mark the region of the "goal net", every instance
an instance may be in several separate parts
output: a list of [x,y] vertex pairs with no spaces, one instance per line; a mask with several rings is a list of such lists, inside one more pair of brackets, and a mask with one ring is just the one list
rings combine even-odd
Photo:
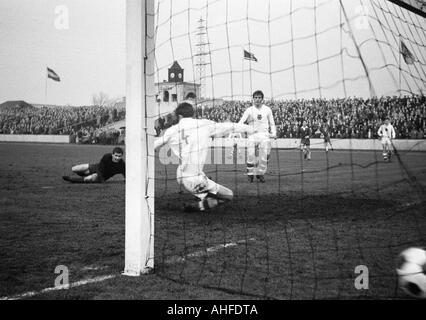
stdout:
[[[214,290],[215,296],[227,298],[306,299],[377,297],[394,298],[400,296],[395,271],[395,259],[401,250],[410,246],[424,246],[426,221],[424,216],[425,150],[424,136],[426,107],[426,25],[424,15],[410,11],[392,1],[270,0],[222,0],[184,1],[158,0],[139,5],[134,0],[128,8],[127,72],[127,157],[137,169],[133,174],[142,180],[126,183],[126,266],[128,273],[154,268],[157,275],[201,290]],[[256,179],[251,183],[247,180],[245,136],[231,136],[214,140],[204,171],[209,178],[233,190],[234,200],[207,212],[187,213],[182,210],[184,205],[195,201],[193,196],[176,182],[176,171],[179,161],[167,146],[154,153],[152,142],[174,124],[171,113],[180,102],[187,101],[194,105],[197,117],[220,122],[238,122],[246,109],[252,105],[252,94],[257,90],[264,92],[264,104],[271,108],[277,129],[277,139],[273,139],[264,183]],[[387,116],[397,133],[391,144],[391,156],[384,153],[377,132]],[[310,153],[301,150],[300,128],[304,121],[310,130]],[[331,143],[326,144],[323,127],[328,128]],[[135,8],[143,13],[142,17],[132,13]]]

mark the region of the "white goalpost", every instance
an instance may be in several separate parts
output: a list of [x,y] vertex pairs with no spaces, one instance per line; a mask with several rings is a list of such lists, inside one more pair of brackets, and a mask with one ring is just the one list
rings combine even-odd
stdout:
[[125,208],[125,262],[124,275],[133,276],[149,273],[154,268],[154,161],[153,140],[155,135],[154,130],[154,46],[154,0],[126,0],[126,175]]

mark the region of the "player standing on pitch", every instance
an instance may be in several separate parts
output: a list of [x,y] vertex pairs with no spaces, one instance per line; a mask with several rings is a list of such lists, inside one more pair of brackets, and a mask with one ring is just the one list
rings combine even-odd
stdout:
[[125,177],[125,163],[123,160],[123,149],[119,147],[115,147],[112,152],[104,155],[98,164],[80,164],[72,167],[72,171],[80,177],[75,177],[63,176],[63,180],[73,183],[102,183],[104,182],[116,174],[121,174]]
[[307,124],[306,120],[303,120],[302,125],[300,129],[300,135],[301,139],[300,148],[304,155],[304,159],[311,160],[311,156],[310,143],[311,130],[307,125]]
[[391,140],[395,138],[396,134],[394,128],[390,122],[390,118],[386,117],[383,124],[379,127],[378,134],[380,138],[381,136],[381,141],[383,149],[383,157],[385,161],[390,161],[391,155],[392,155],[391,148],[392,143]]
[[327,120],[324,120],[320,128],[320,132],[321,132],[323,136],[324,142],[325,151],[327,152],[329,151],[329,147],[328,146],[330,145],[332,151],[333,149],[333,147],[331,143],[330,131],[330,127],[327,122]]
[[[260,182],[265,183],[265,179],[264,176],[266,172],[271,149],[271,138],[276,138],[276,128],[271,108],[263,104],[264,96],[262,91],[258,90],[253,93],[253,105],[247,109],[238,123],[243,124],[246,122],[255,129],[256,133],[249,135],[247,147],[247,162],[246,160],[248,181],[253,183],[254,175]],[[256,150],[258,150],[258,161],[256,161]]]
[[162,137],[157,138],[154,143],[154,150],[164,145],[169,144],[173,153],[179,158],[179,165],[177,169],[177,182],[200,200],[197,206],[185,206],[184,211],[204,211],[212,208],[224,202],[232,200],[233,196],[233,191],[213,181],[207,177],[203,171],[211,146],[211,137],[220,137],[231,132],[242,132],[253,133],[254,129],[249,126],[229,122],[223,123],[217,123],[213,121],[205,119],[193,119],[195,113],[192,105],[186,102],[183,102],[179,104],[174,113],[178,123],[167,129]]

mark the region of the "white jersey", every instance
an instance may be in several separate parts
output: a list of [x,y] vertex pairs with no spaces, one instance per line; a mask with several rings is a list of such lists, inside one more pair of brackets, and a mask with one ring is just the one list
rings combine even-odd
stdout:
[[276,137],[276,128],[271,108],[265,105],[261,105],[261,107],[259,108],[253,105],[247,109],[246,109],[242,117],[238,123],[242,124],[246,122],[253,127],[257,134],[258,133],[267,134],[271,133]]
[[217,123],[213,121],[205,119],[182,118],[179,123],[167,129],[162,137],[158,138],[154,144],[155,149],[167,143],[169,144],[173,153],[179,158],[180,162],[178,169],[179,175],[186,177],[196,176],[202,173],[211,145],[212,137],[216,136],[220,137],[231,132],[242,132],[253,131],[249,126],[232,123]]
[[381,125],[378,131],[378,135],[383,138],[387,138],[394,139],[396,135],[394,128],[392,125],[392,124],[387,125],[383,124],[384,125]]

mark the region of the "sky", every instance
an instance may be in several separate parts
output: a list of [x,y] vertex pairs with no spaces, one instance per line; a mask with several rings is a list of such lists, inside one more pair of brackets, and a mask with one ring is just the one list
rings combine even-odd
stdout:
[[[91,103],[92,95],[101,92],[107,93],[111,98],[125,96],[125,2],[121,0],[92,0],[88,1],[78,0],[0,0],[0,75],[0,103],[9,100],[24,100],[30,103],[70,105],[86,105]],[[47,83],[47,100],[46,97],[46,66],[54,70],[61,78],[60,83],[49,79]],[[64,11],[64,6],[68,14],[68,30],[62,18]]]
[[[229,99],[249,99],[253,90],[263,90],[267,98],[280,99],[384,95],[397,94],[399,89],[412,93],[425,92],[426,66],[426,24],[424,19],[394,5],[385,0],[343,0],[346,18],[337,0],[156,0],[155,5],[155,81],[162,81],[167,78],[167,70],[176,59],[185,70],[185,81],[198,81],[197,60],[197,44],[200,40],[196,34],[199,18],[205,19],[206,33],[204,37],[207,64],[203,76],[204,94],[209,97]],[[121,97],[125,95],[126,61],[125,43],[126,11],[125,0],[0,0],[0,102],[8,100],[24,100],[30,103],[69,105],[91,105],[93,95],[103,91],[110,97]],[[400,58],[399,47],[401,38],[417,59],[416,64],[408,65]],[[46,78],[46,65],[61,77],[61,83]],[[257,62],[242,59],[244,49],[251,52],[258,58]]]
[[[324,97],[328,98],[350,96],[395,95],[401,87],[403,93],[419,93],[426,90],[426,46],[426,20],[385,0],[366,1],[358,0],[342,0],[344,13],[338,0],[299,0],[295,1],[275,0],[184,0],[180,1],[162,0],[156,7],[158,18],[156,40],[156,67],[160,77],[170,61],[177,60],[184,67],[186,76],[197,79],[196,58],[198,38],[194,34],[200,17],[205,20],[207,62],[205,77],[207,96],[239,99],[242,95],[248,100],[254,90],[261,89],[268,98],[281,99]],[[419,61],[412,65],[408,65],[401,61],[399,52],[400,40],[404,42]],[[243,48],[256,56],[258,62],[243,60]],[[399,67],[403,70],[399,81]]]

